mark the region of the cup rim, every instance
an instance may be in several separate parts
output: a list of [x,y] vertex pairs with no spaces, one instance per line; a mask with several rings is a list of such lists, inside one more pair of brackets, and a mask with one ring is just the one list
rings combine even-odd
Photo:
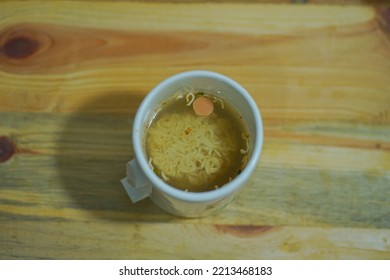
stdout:
[[[250,94],[237,82],[226,76],[216,72],[205,70],[192,70],[175,74],[167,78],[161,82],[148,93],[141,103],[136,113],[133,125],[132,138],[135,157],[146,177],[151,181],[152,185],[167,195],[182,201],[193,202],[207,202],[221,199],[237,191],[249,178],[256,167],[259,160],[263,144],[263,125],[260,110]],[[187,192],[173,187],[168,184],[159,177],[151,170],[144,154],[142,141],[140,136],[145,126],[143,122],[145,114],[150,110],[149,104],[159,93],[162,89],[175,82],[190,77],[205,77],[213,79],[221,80],[239,92],[248,104],[255,121],[255,131],[256,129],[254,148],[251,156],[242,172],[231,181],[217,189],[203,192]]]

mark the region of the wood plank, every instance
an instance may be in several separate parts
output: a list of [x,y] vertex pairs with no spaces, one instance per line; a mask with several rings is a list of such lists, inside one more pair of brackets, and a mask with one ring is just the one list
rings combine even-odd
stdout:
[[[376,6],[384,6],[389,5],[388,0],[240,0],[242,1],[236,0],[168,0],[152,0],[147,2],[166,3],[168,2],[173,3],[219,3],[223,4],[228,3],[247,3],[270,4],[294,4],[327,5],[353,5]],[[140,2],[142,1],[136,0],[115,0],[115,2]],[[96,2],[100,1],[103,2],[107,0],[95,0]]]
[[[4,238],[0,246],[0,258],[27,259],[101,259],[104,255],[104,259],[386,259],[390,258],[390,230],[371,230],[359,229],[275,227],[243,227],[237,226],[170,223],[166,224],[150,223],[131,223],[127,221],[113,221],[107,222],[91,221],[68,223],[51,221],[40,225],[33,221],[20,221],[16,222],[4,222],[5,227]],[[93,226],[93,233],[88,229]]]
[[[35,219],[86,220],[90,215],[85,216],[84,210],[89,210],[98,216],[115,219],[171,220],[170,216],[163,214],[149,202],[132,205],[118,181],[124,176],[124,165],[132,156],[130,128],[131,115],[52,114],[24,113],[0,113],[3,133],[11,136],[18,152],[12,159],[0,166],[3,205],[0,206],[0,216],[6,219],[22,219],[26,216]],[[361,146],[359,141],[351,148],[351,139],[344,136],[352,134],[348,129],[329,126],[325,127],[313,127],[318,133],[334,137],[338,141],[331,144],[306,141],[305,133],[312,128],[304,126],[291,134],[300,136],[299,142],[286,137],[271,138],[265,142],[262,160],[241,196],[220,215],[203,218],[206,223],[220,222],[228,224],[273,225],[334,226],[390,228],[390,207],[389,198],[390,168],[389,131],[379,127],[375,130],[370,126],[349,129],[357,138],[367,138],[376,143],[385,143],[382,148]],[[292,131],[291,127],[284,127],[285,131]]]
[[[61,8],[49,3],[37,6],[32,1],[21,5],[2,3],[5,22],[0,22],[0,27],[4,32],[0,42],[4,44],[12,34],[20,34],[38,42],[43,49],[26,59],[11,59],[2,54],[0,58],[2,89],[0,104],[1,110],[22,111],[72,112],[97,98],[107,97],[106,105],[88,110],[98,112],[133,112],[145,94],[162,79],[177,72],[199,68],[214,70],[233,77],[250,91],[262,109],[265,118],[281,119],[306,118],[374,121],[381,117],[388,120],[389,87],[388,76],[389,43],[382,31],[378,15],[373,9],[357,7],[327,7],[305,6],[300,8],[272,6],[208,5],[209,16],[204,14],[203,5],[192,4],[189,10],[185,5],[166,4],[143,4],[139,3],[115,5],[100,3],[88,9],[83,19],[75,19],[79,15],[73,11],[82,9],[83,3],[65,3]],[[88,19],[101,17],[102,9],[107,14],[92,27]],[[210,16],[221,9],[230,20]],[[183,19],[179,23],[173,14],[181,14]],[[14,14],[23,14],[23,24]],[[46,14],[52,14],[51,21],[47,20]],[[232,25],[232,21],[240,22],[240,26]],[[362,108],[360,103],[369,101],[369,103]],[[54,47],[48,47],[51,41],[55,42]],[[77,40],[69,40],[70,36],[76,36]],[[127,99],[131,95],[135,100]],[[306,20],[301,19],[303,13]]]

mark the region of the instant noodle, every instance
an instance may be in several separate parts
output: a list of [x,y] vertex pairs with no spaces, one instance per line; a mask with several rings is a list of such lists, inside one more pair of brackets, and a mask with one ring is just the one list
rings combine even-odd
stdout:
[[164,102],[156,111],[147,129],[145,144],[145,148],[150,168],[163,180],[173,187],[190,192],[203,192],[219,188],[230,181],[240,173],[247,163],[249,151],[249,137],[248,130],[240,115],[233,106],[215,95],[192,90],[185,92],[179,92]]

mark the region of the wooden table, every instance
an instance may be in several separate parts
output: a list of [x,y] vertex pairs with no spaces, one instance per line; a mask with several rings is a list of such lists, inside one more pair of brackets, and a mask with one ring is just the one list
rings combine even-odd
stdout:
[[[173,3],[21,1],[0,3],[0,259],[390,259],[390,7],[360,5],[304,5],[249,3],[208,2]],[[164,213],[149,200],[132,205],[119,181],[125,174],[125,163],[132,158],[131,131],[132,119],[142,99],[160,81],[175,73],[194,69],[202,69],[216,71],[235,79],[251,93],[262,112],[265,128],[265,140],[261,161],[247,187],[237,200],[216,215],[198,219],[183,219]]]

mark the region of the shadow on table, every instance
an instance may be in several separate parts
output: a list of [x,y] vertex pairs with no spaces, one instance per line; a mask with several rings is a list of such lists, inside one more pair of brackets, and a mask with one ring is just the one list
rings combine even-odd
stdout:
[[[57,165],[61,183],[70,197],[65,201],[63,207],[90,210],[93,215],[104,219],[130,221],[158,221],[174,219],[176,218],[165,213],[156,206],[148,199],[132,204],[120,182],[125,175],[125,163],[133,158],[131,138],[132,120],[144,95],[140,94],[126,93],[112,93],[94,100],[64,118],[65,122],[57,142],[58,148]],[[121,108],[129,108],[129,113],[122,113],[109,106],[117,106]]]

